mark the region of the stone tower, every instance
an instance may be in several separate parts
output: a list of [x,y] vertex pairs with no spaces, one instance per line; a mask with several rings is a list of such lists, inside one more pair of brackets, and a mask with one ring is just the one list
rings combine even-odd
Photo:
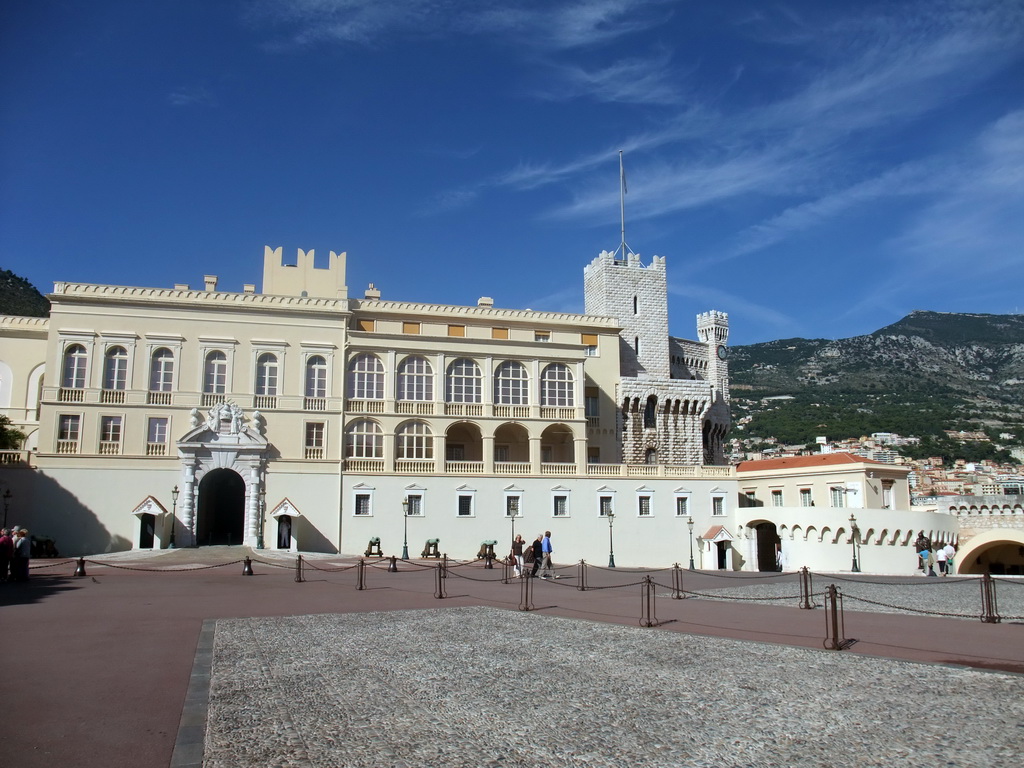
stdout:
[[584,269],[585,313],[615,317],[620,326],[620,377],[616,392],[619,407],[618,428],[623,461],[630,464],[664,464],[689,465],[724,464],[724,438],[729,428],[727,347],[728,315],[714,311],[698,315],[698,341],[672,338],[668,332],[666,259],[655,256],[649,266],[644,266],[638,255],[630,253],[621,259],[606,250]]

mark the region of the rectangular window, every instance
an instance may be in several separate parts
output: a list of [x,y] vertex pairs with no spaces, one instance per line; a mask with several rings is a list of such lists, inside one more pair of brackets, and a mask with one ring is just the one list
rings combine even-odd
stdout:
[[147,430],[147,442],[151,444],[166,444],[168,433],[168,419],[165,417],[152,417],[148,419]]
[[509,328],[491,328],[491,335],[492,339],[507,340],[509,337]]
[[534,342],[549,342],[551,337],[550,331],[542,330],[537,330],[534,334]]
[[101,441],[109,443],[120,443],[121,437],[121,427],[122,421],[120,416],[103,416],[101,419]]
[[80,433],[80,416],[76,415],[60,415],[58,425],[58,440],[78,442]]
[[517,517],[520,515],[521,501],[521,497],[517,495],[506,496],[506,517]]
[[371,332],[375,331],[375,320],[371,319],[359,319],[357,323],[358,330],[366,332]]
[[581,342],[584,347],[585,356],[597,356],[598,350],[598,336],[595,334],[581,334]]
[[599,392],[597,388],[588,386],[585,390],[585,415],[588,419],[596,419],[600,416],[599,405]]
[[568,500],[568,497],[564,495],[555,495],[553,498],[553,515],[556,517],[562,517],[567,516],[568,512],[567,504]]
[[463,325],[448,325],[448,337],[465,337],[466,327]]
[[638,496],[638,516],[652,516],[651,500],[651,496]]
[[800,491],[800,506],[804,507],[808,507],[813,506],[812,493],[811,489],[807,488],[801,488]]
[[360,493],[355,496],[355,515],[360,516],[369,516],[371,513],[371,494]]
[[411,334],[416,335],[420,334],[420,330],[421,326],[419,322],[403,322],[402,327],[402,332],[405,334]]
[[408,503],[407,512],[408,516],[423,516],[423,497],[419,494],[409,494],[407,497]]
[[607,516],[613,512],[613,496],[599,496],[599,516]]
[[458,495],[458,516],[473,516],[473,495]]
[[830,491],[832,507],[839,508],[845,507],[845,503],[846,489],[842,487],[832,487]]
[[689,498],[680,496],[681,497],[676,497],[676,516],[689,516]]
[[783,494],[783,490],[771,490],[772,507],[780,507],[784,506]]
[[587,460],[588,464],[596,464],[600,463],[600,449],[597,447],[588,447],[587,452]]
[[712,516],[720,516],[724,515],[724,497],[713,497],[712,502]]

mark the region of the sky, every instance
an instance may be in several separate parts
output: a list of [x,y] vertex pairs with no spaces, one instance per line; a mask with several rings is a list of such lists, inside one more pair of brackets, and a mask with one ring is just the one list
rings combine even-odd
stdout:
[[[261,283],[264,245],[305,250],[347,252],[349,294],[358,298],[372,281],[385,299],[463,305],[491,295],[497,307],[583,312],[582,269],[602,251],[621,248],[620,198],[625,202],[625,243],[646,265],[654,255],[667,257],[671,334],[694,339],[696,314],[712,309],[729,313],[732,345],[788,338],[844,338],[872,332],[916,310],[1019,314],[1024,296],[1024,0],[798,0],[794,2],[629,0],[146,0],[6,0],[0,4],[0,264],[48,293],[56,280],[166,288],[181,282],[201,289],[204,274],[216,274],[222,291]],[[625,168],[626,194],[621,196],[619,151]]]

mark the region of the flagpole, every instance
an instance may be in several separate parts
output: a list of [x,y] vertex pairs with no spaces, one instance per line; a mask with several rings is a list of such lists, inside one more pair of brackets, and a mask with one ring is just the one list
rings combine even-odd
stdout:
[[627,249],[625,237],[624,197],[626,188],[624,171],[623,156],[623,151],[619,149],[620,169],[620,206],[621,228],[621,239],[622,259],[625,261],[627,257]]

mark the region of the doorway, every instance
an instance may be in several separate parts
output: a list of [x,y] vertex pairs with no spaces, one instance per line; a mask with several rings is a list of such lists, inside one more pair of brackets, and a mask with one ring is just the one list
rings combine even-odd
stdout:
[[771,522],[763,522],[756,525],[757,557],[758,571],[765,572],[773,572],[779,570],[778,554],[781,541],[775,524]]
[[233,470],[220,468],[207,473],[200,483],[199,488],[196,523],[196,542],[197,546],[222,545],[241,545],[243,541],[245,513],[245,494],[246,490],[244,480]]
[[155,533],[155,515],[146,513],[139,516],[140,525],[139,546],[140,549],[152,549],[154,545]]

